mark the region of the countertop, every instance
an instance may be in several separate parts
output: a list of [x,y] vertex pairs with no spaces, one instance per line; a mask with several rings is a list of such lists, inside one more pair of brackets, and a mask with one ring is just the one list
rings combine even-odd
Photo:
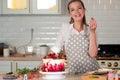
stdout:
[[[66,76],[64,80],[81,80],[80,77],[81,75],[80,74],[76,75],[70,75],[66,74],[65,76]],[[39,77],[40,78],[35,79],[37,78],[33,79],[27,79],[30,80],[43,80],[42,77],[41,73]],[[3,75],[4,74],[0,74],[0,80],[4,80],[2,79]],[[16,80],[23,80],[20,78],[18,79]],[[58,80],[59,80],[59,79],[58,78]],[[63,79],[62,78],[62,80],[63,80]]]
[[[107,80],[107,76],[104,75],[99,75],[99,78],[93,78],[91,79],[88,77],[88,78],[86,78],[87,75],[84,75],[84,74],[81,75],[81,74],[76,74],[76,75],[75,74],[70,74],[70,75],[68,74],[65,75],[66,76],[65,79],[62,79],[62,80]],[[36,78],[35,79],[28,79],[28,80],[44,80],[42,79],[42,75],[41,74],[39,78],[36,79]],[[0,75],[0,80],[4,80],[2,79],[2,75]],[[17,79],[17,80],[21,80],[21,79]],[[86,74],[86,73],[85,73]],[[83,75],[84,75],[84,76]],[[48,80],[48,79],[47,79]],[[58,80],[59,80],[59,79]]]
[[35,61],[41,61],[43,59],[41,57],[33,56],[29,56],[27,57],[0,57],[0,61],[9,61],[7,60],[12,61],[32,61],[30,60]]
[[[0,60],[3,61],[9,61],[7,60],[12,61],[32,61],[30,60],[35,61],[41,61],[42,59],[42,57],[38,56],[27,56],[23,57],[0,57]],[[95,59],[100,60],[106,60],[106,58],[104,58],[104,59],[100,57]],[[116,58],[116,60],[120,60],[120,58]]]

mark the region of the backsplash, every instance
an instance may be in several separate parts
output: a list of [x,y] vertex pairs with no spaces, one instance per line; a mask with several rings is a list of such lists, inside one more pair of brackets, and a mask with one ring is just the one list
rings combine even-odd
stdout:
[[[4,42],[10,45],[14,46],[19,47],[23,45],[24,45],[30,41],[31,36],[31,32],[30,32],[33,27],[33,43],[31,43],[35,46],[41,45],[42,44],[46,44],[50,46],[54,45],[54,43],[56,39],[57,35],[62,24],[66,22],[69,22],[69,18],[67,15],[57,16],[40,16],[36,15],[22,16],[13,16],[7,15],[9,16],[0,16],[0,42]],[[97,39],[99,44],[120,44],[120,0],[83,0],[84,4],[85,2],[86,9],[86,13],[87,21],[89,21],[91,16],[95,18],[97,22]]]

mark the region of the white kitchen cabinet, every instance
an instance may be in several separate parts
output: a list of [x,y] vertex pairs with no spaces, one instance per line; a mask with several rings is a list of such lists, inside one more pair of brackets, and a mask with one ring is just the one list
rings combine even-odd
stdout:
[[[63,6],[66,1],[62,0],[0,0],[2,4],[2,14],[62,14],[63,12]],[[48,8],[44,6],[47,6],[48,4]],[[7,4],[10,3],[12,4]]]
[[4,73],[8,72],[11,72],[12,70],[12,61],[0,61],[0,72],[6,72]]
[[40,64],[40,61],[16,61],[16,68],[21,68],[21,69],[26,67],[27,68],[32,69],[36,67]]
[[22,69],[23,68],[27,68],[32,69],[36,67],[40,64],[40,61],[0,61],[0,72],[6,73],[9,72],[16,72],[17,67],[18,68]]
[[2,12],[1,5],[1,0],[0,1],[0,16]]

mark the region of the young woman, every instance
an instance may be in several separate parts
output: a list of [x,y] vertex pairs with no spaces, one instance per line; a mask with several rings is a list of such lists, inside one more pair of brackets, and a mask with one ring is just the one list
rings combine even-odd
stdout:
[[68,8],[69,14],[71,18],[70,23],[68,24],[64,24],[61,30],[59,35],[58,36],[54,47],[52,47],[50,53],[54,52],[55,53],[59,53],[61,49],[65,46],[65,50],[67,58],[68,64],[69,73],[70,72],[78,72],[83,73],[87,71],[97,70],[99,67],[99,66],[95,58],[95,57],[97,53],[97,49],[96,34],[96,22],[94,18],[91,18],[89,25],[86,23],[85,12],[85,7],[82,1],[80,0],[71,0],[68,4]]

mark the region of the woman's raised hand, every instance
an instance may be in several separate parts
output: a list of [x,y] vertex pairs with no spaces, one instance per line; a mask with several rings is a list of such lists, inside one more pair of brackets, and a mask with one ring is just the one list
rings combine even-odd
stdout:
[[90,31],[92,31],[92,32],[96,30],[97,25],[95,19],[92,17],[90,21],[89,26]]

